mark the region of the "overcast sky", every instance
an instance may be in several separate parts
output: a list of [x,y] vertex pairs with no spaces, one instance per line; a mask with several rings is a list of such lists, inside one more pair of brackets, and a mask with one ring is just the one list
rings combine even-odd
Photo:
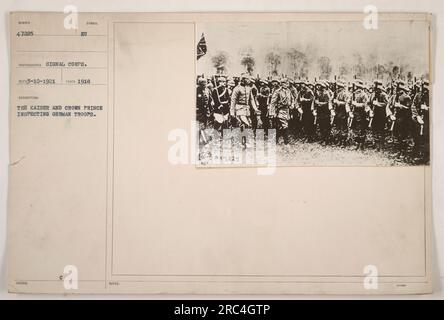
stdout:
[[196,29],[197,42],[204,32],[208,50],[207,54],[197,61],[197,72],[211,75],[215,73],[215,69],[210,59],[219,51],[225,51],[229,57],[227,68],[229,74],[241,74],[245,69],[240,62],[242,56],[245,52],[250,51],[256,62],[254,74],[267,76],[269,72],[269,66],[266,62],[265,56],[271,51],[280,53],[283,61],[279,69],[280,73],[290,74],[285,54],[289,49],[294,48],[309,54],[313,61],[309,70],[309,77],[318,76],[319,70],[317,61],[319,57],[326,56],[330,58],[333,69],[332,75],[338,73],[339,65],[345,62],[353,65],[353,53],[359,53],[365,61],[370,54],[376,55],[378,63],[383,64],[391,60],[396,64],[408,64],[415,75],[421,75],[428,71],[428,24],[424,21],[401,21],[385,22],[379,21],[379,28],[375,30],[365,30],[361,22],[287,22],[277,23],[273,22],[259,23],[252,22],[244,23],[215,23],[197,24]]

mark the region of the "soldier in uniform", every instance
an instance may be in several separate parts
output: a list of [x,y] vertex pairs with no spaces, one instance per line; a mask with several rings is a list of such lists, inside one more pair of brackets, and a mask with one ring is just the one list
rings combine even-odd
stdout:
[[280,88],[280,79],[277,77],[273,77],[271,81],[271,94],[272,94],[277,90]]
[[214,85],[212,81],[210,80],[208,80],[207,83],[207,87],[210,92],[212,92],[214,88]]
[[355,133],[357,145],[356,150],[361,149],[362,151],[365,147],[365,142],[367,123],[367,114],[370,110],[369,105],[368,107],[369,98],[364,90],[364,86],[363,82],[358,80],[355,84],[355,90],[352,94],[351,106],[350,115]]
[[277,124],[276,115],[277,115],[276,110],[274,106],[271,106],[271,101],[274,94],[274,93],[280,89],[280,81],[277,77],[273,77],[271,81],[271,91],[269,96],[267,114],[267,118],[268,126],[267,124],[268,129],[275,129],[277,128]]
[[250,76],[248,77],[247,78],[247,84],[250,88],[251,94],[254,101],[254,105],[256,106],[256,110],[254,109],[253,104],[250,107],[250,114],[256,114],[256,117],[251,117],[251,121],[252,127],[253,129],[262,128],[262,122],[260,117],[261,113],[259,109],[257,107],[257,96],[259,92],[259,90],[257,86],[256,85],[256,80],[254,77]]
[[257,84],[256,86],[256,82],[257,78],[256,80],[253,76],[250,76],[248,79],[248,85],[251,86],[252,93],[255,98],[256,98],[257,95],[259,90],[258,89]]
[[282,136],[286,145],[289,141],[289,129],[290,109],[294,108],[294,104],[295,100],[289,86],[289,81],[286,77],[281,80],[281,88],[275,91],[272,96],[270,105],[268,110],[275,110],[276,114],[277,126],[277,133],[276,137],[278,143],[280,136]]
[[231,98],[228,89],[226,85],[226,79],[224,76],[220,76],[217,80],[217,86],[213,89],[212,94],[213,108],[214,124],[214,128],[219,131],[228,128],[228,119],[229,115],[230,103]]
[[399,149],[398,158],[402,159],[407,156],[408,148],[409,143],[408,142],[412,119],[411,118],[412,112],[411,108],[412,104],[412,100],[409,93],[409,89],[407,87],[404,83],[400,82],[397,86],[396,95],[394,95],[391,104],[390,108],[388,108],[388,115],[393,122],[392,126],[394,135],[396,139],[397,148]]
[[381,81],[377,80],[374,84],[374,90],[370,98],[370,105],[371,111],[373,115],[371,122],[372,130],[375,138],[377,150],[379,151],[383,148],[385,139],[385,129],[387,116],[386,109],[389,99],[386,93]]
[[303,132],[305,140],[312,143],[314,136],[314,126],[313,105],[314,95],[313,91],[309,87],[309,82],[305,81],[301,83],[301,90],[297,97],[297,103],[299,114],[301,114]]
[[[297,108],[293,108],[291,109],[290,110],[290,118],[289,127],[292,133],[295,138],[300,136],[302,132],[301,119],[300,115]],[[290,79],[289,78],[290,88],[290,92],[291,90],[293,97],[295,107],[297,103],[298,93],[297,84],[294,80]]]
[[413,137],[414,135],[414,151],[418,161],[420,156],[421,150],[423,155],[423,160],[428,163],[429,159],[429,83],[426,79],[422,85],[420,91],[416,93],[415,97],[414,97],[411,110],[412,110],[412,118],[415,123]]
[[[259,116],[260,113],[257,107],[251,90],[251,86],[249,86],[249,79],[247,75],[243,74],[240,79],[239,83],[234,89],[231,98],[230,113],[231,117],[235,120],[237,124],[241,129],[250,128],[252,127],[250,107],[252,107],[252,110]],[[260,121],[260,118],[257,120]]]
[[207,80],[203,77],[199,77],[197,83],[197,87],[196,91],[197,95],[196,100],[196,120],[198,121],[200,129],[205,129],[208,124],[210,117],[211,112],[210,107],[210,103],[211,97],[209,89],[207,87]]
[[270,89],[266,80],[260,80],[260,85],[259,92],[256,98],[259,111],[260,111],[260,115],[261,121],[265,130],[269,129],[269,125],[267,115],[268,110],[268,106],[270,99]]
[[337,91],[336,96],[333,101],[333,105],[335,114],[334,119],[334,123],[338,132],[338,146],[346,146],[348,134],[347,118],[350,111],[350,101],[351,97],[350,94],[346,88],[346,83],[340,80],[336,83]]
[[410,94],[413,101],[415,97],[418,93],[420,93],[422,87],[422,83],[421,80],[418,80],[412,85],[410,89]]
[[321,144],[326,145],[330,143],[331,135],[331,121],[330,123],[331,116],[331,112],[332,108],[331,101],[332,96],[330,95],[327,83],[322,81],[317,84],[318,89],[315,94],[314,103],[314,114],[317,119],[317,123],[319,124],[319,127],[321,139]]

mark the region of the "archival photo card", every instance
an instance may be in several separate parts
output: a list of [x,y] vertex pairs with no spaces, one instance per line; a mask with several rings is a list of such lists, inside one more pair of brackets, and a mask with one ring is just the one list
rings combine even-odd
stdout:
[[8,291],[15,293],[99,294],[420,294],[433,292],[432,173],[430,162],[429,88],[433,77],[429,55],[431,14],[379,13],[377,26],[362,13],[203,13],[112,13],[14,12],[10,14],[10,157],[8,189]]

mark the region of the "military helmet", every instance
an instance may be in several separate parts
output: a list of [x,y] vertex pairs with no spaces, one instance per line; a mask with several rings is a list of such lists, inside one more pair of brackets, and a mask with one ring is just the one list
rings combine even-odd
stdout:
[[273,82],[277,82],[280,83],[280,79],[277,77],[273,77],[271,81],[273,84]]
[[325,80],[321,80],[315,84],[315,86],[319,86],[325,89],[329,88],[328,87],[328,84]]
[[398,89],[400,90],[404,90],[402,91],[408,92],[409,90],[408,86],[404,83],[402,81],[400,84],[399,82]]
[[383,84],[381,80],[377,79],[374,81],[374,85],[379,87],[380,86],[384,85]]
[[203,77],[199,77],[197,81],[198,84],[202,85],[207,83],[207,80]]
[[365,85],[363,81],[362,80],[359,80],[355,81],[355,89],[359,89],[357,88],[364,89],[365,87]]
[[345,82],[346,81],[340,80],[339,79],[336,83],[336,86],[345,88],[347,85]]

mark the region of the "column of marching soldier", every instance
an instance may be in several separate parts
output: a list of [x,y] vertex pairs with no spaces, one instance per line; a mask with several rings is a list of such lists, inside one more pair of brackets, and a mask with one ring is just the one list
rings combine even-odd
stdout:
[[340,79],[333,81],[322,80],[311,82],[304,80],[293,80],[287,77],[262,79],[244,74],[233,79],[222,75],[214,76],[209,80],[200,75],[197,80],[197,93],[196,114],[200,129],[213,128],[221,132],[225,129],[239,127],[243,129],[275,129],[278,143],[281,138],[286,145],[291,135],[305,142],[319,142],[323,145],[335,145],[343,147],[355,147],[362,150],[370,145],[367,141],[368,133],[372,133],[371,146],[379,150],[384,148],[388,139],[398,153],[398,158],[404,158],[409,154],[415,159],[429,161],[429,84],[427,80],[421,80],[409,85],[400,80],[389,81],[385,86],[379,79],[368,85],[362,80],[354,79],[352,83]]

